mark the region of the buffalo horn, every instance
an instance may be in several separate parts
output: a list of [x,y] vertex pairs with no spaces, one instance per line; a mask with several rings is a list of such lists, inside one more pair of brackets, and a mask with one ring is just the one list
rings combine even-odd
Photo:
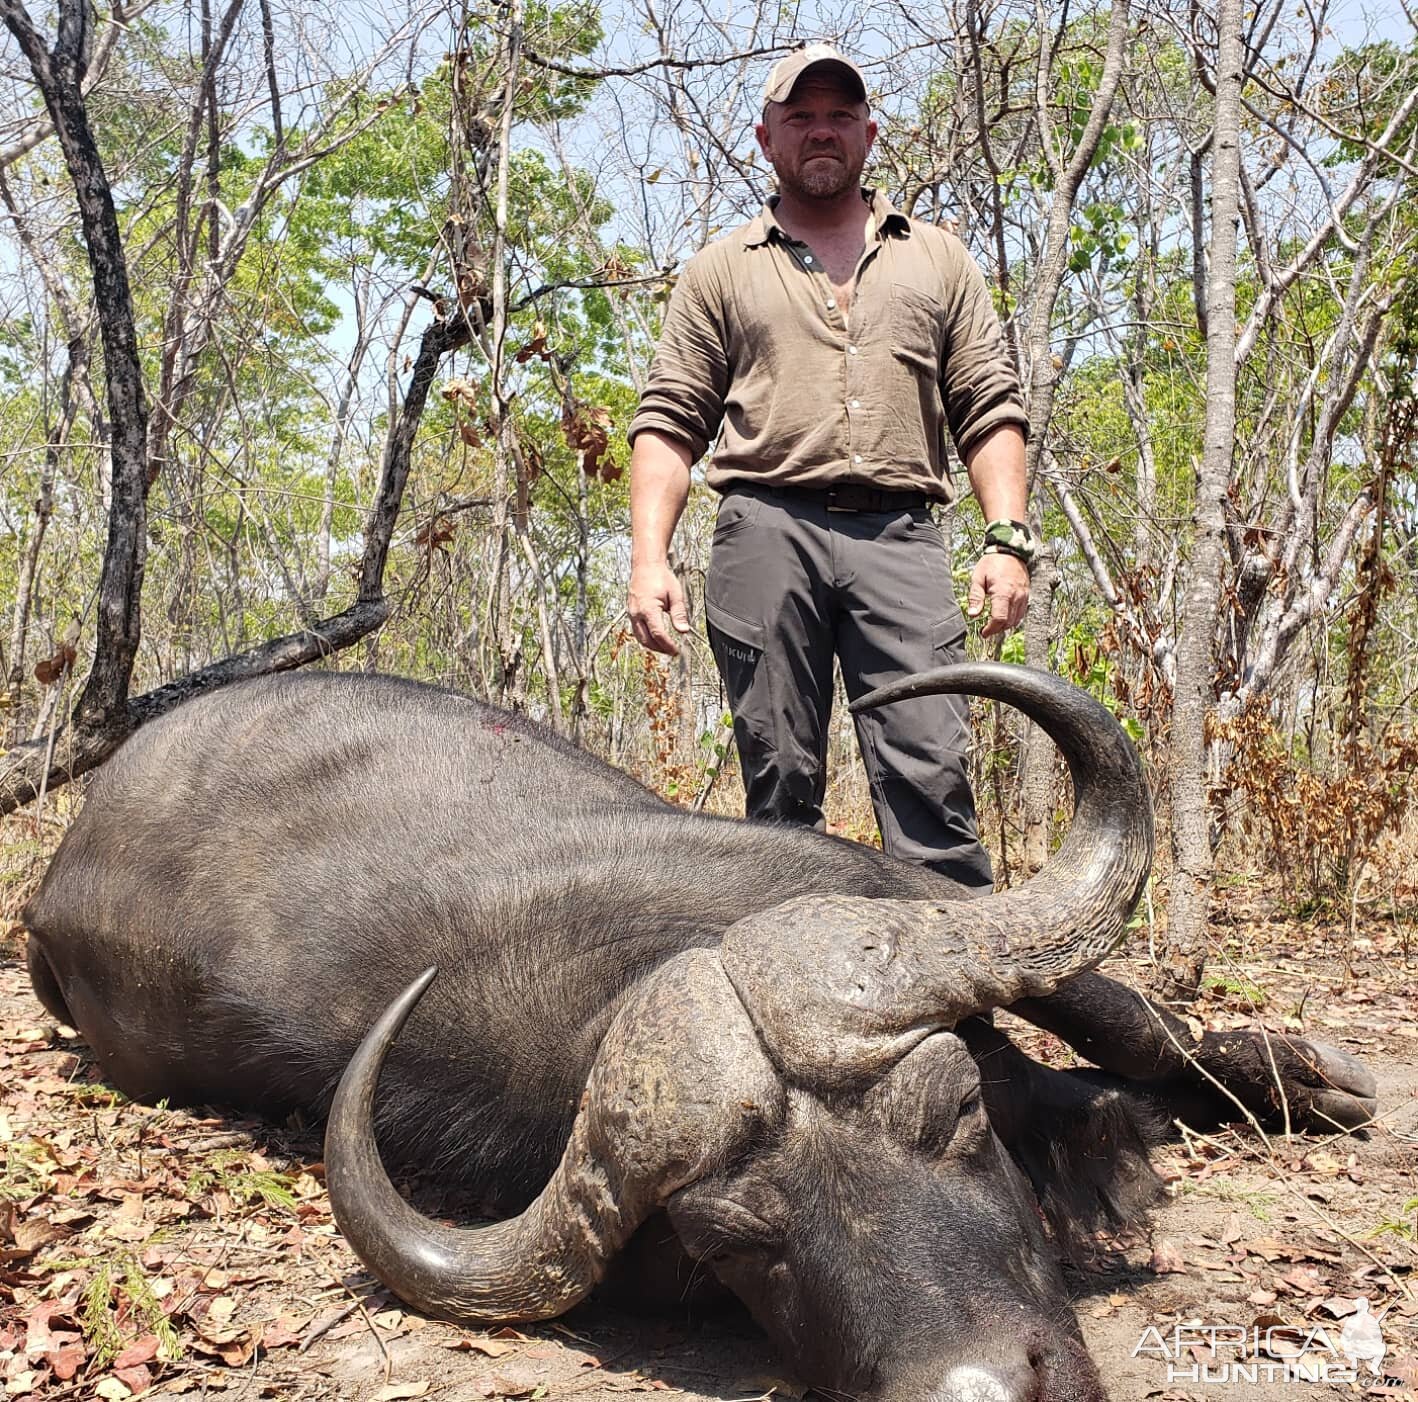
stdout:
[[733,925],[724,939],[723,964],[780,1069],[805,1084],[838,1085],[877,1075],[927,1035],[983,1011],[1050,992],[1062,982],[1100,962],[1122,937],[1150,870],[1153,846],[1151,805],[1137,752],[1111,713],[1086,693],[1050,673],[980,661],[945,667],[878,689],[854,703],[854,712],[930,694],[965,693],[996,698],[1025,712],[1055,741],[1068,763],[1075,791],[1075,816],[1063,844],[1036,878],[1018,888],[972,900],[912,901],[807,895]]
[[384,1169],[374,1137],[373,1103],[383,1061],[410,1014],[437,974],[432,968],[410,984],[375,1022],[346,1068],[333,1102],[326,1134],[326,1172],[332,1206],[340,1229],[364,1264],[409,1305],[448,1319],[533,1320],[556,1316],[587,1295],[636,1228],[670,1195],[729,1157],[782,1093],[715,953],[698,949],[679,956],[650,977],[623,1005],[602,1042],[560,1163],[540,1196],[519,1216],[484,1227],[458,1230],[423,1217],[400,1196]]

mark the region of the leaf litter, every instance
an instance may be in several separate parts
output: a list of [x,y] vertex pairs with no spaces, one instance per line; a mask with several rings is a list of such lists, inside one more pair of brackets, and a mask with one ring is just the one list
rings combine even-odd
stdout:
[[[0,944],[0,1400],[207,1396],[388,1402],[425,1397],[606,1399],[640,1391],[705,1402],[737,1384],[763,1383],[754,1397],[801,1396],[760,1339],[739,1322],[640,1319],[595,1304],[547,1326],[465,1330],[409,1312],[364,1272],[338,1235],[329,1211],[317,1136],[232,1117],[136,1105],[97,1081],[84,1045],[45,1016],[27,986],[21,937]],[[1171,1197],[1150,1240],[1101,1243],[1096,1266],[1072,1278],[1086,1338],[1112,1394],[1186,1402],[1186,1388],[1169,1388],[1156,1360],[1131,1356],[1143,1327],[1204,1318],[1248,1326],[1271,1319],[1274,1342],[1319,1324],[1338,1330],[1365,1297],[1386,1333],[1385,1380],[1367,1395],[1418,1399],[1418,1080],[1413,1065],[1414,966],[1395,929],[1366,930],[1362,978],[1346,982],[1327,933],[1227,910],[1199,1023],[1217,1030],[1251,1025],[1262,990],[1267,1022],[1329,1041],[1368,1059],[1380,1078],[1383,1120],[1368,1136],[1262,1141],[1242,1127],[1165,1146],[1157,1161]],[[1009,1020],[1009,1029],[1032,1054],[1064,1066],[1074,1059],[1055,1039]],[[1206,1397],[1264,1398],[1264,1389],[1211,1387]]]

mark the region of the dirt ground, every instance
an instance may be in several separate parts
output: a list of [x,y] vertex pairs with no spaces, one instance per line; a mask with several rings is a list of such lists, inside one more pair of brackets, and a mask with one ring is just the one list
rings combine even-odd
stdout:
[[[692,1402],[801,1397],[746,1319],[640,1319],[592,1303],[547,1326],[477,1334],[407,1313],[362,1271],[331,1224],[315,1135],[223,1117],[132,1105],[97,1083],[83,1047],[33,1000],[24,971],[22,936],[14,932],[0,944],[0,1377],[8,1399],[163,1396],[393,1401],[546,1398],[604,1402],[630,1392],[657,1392]],[[1212,986],[1199,1013],[1213,1027],[1264,1021],[1336,1044],[1366,1059],[1379,1079],[1382,1119],[1363,1137],[1263,1139],[1244,1125],[1212,1137],[1185,1136],[1159,1157],[1171,1194],[1146,1240],[1101,1244],[1097,1268],[1071,1276],[1083,1330],[1113,1399],[1418,1397],[1418,939],[1392,921],[1361,930],[1350,980],[1335,956],[1341,933],[1250,915],[1233,907],[1217,927]],[[1368,1301],[1388,1345],[1380,1376],[1361,1381],[1208,1382],[1188,1370],[1237,1361],[1230,1346],[1208,1354],[1200,1326],[1257,1327],[1272,1351],[1255,1360],[1276,1367],[1287,1350],[1344,1365],[1328,1352],[1360,1297]],[[1011,1024],[1034,1054],[1064,1065],[1069,1053],[1045,1035]]]

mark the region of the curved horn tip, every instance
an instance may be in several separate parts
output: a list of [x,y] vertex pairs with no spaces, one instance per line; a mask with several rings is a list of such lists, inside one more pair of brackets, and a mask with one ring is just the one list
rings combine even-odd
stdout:
[[406,986],[388,1005],[369,1029],[364,1040],[364,1046],[374,1045],[387,1048],[398,1036],[414,1010],[438,975],[439,970],[437,964],[427,968]]
[[391,1009],[396,1008],[401,1011],[400,1025],[421,999],[438,976],[439,970],[438,965],[432,965],[419,974],[405,989],[394,1002]]

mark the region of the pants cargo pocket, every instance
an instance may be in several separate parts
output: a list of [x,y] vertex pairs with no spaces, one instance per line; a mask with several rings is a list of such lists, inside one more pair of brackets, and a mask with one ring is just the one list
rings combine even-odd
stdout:
[[765,643],[765,632],[762,626],[740,619],[707,598],[705,604],[710,642],[732,708],[737,715],[761,679],[759,674]]
[[930,638],[931,649],[935,665],[941,665],[964,660],[965,652],[966,624],[962,613],[957,608],[953,615],[932,626]]

